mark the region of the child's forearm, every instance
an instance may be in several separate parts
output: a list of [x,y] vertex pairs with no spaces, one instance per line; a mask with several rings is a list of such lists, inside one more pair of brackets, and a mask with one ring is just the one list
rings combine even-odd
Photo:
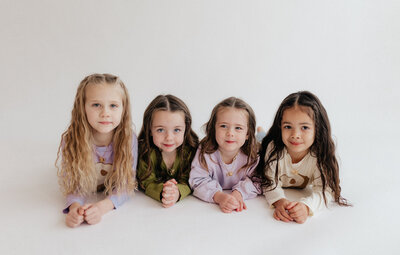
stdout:
[[112,201],[108,198],[105,199],[100,201],[96,203],[98,206],[102,215],[103,215],[114,209],[114,205]]

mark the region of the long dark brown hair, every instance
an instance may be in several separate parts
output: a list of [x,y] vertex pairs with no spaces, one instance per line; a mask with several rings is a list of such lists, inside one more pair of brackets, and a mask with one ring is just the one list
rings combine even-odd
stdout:
[[[327,205],[325,193],[326,188],[330,187],[334,193],[335,202],[342,206],[349,206],[347,200],[341,196],[341,191],[339,175],[339,168],[335,153],[335,145],[331,136],[331,128],[327,113],[320,101],[315,95],[307,91],[301,91],[296,93],[292,93],[283,100],[277,111],[272,125],[267,134],[262,141],[261,148],[259,153],[260,157],[260,161],[253,177],[253,181],[261,183],[261,187],[275,189],[278,182],[278,172],[279,160],[283,157],[283,153],[285,146],[282,140],[281,123],[284,111],[290,108],[297,106],[307,107],[308,111],[306,111],[310,118],[314,120],[315,126],[315,138],[313,143],[310,148],[311,154],[317,158],[317,166],[321,175],[323,194],[325,205]],[[272,171],[271,163],[276,161],[275,177],[273,181],[268,177],[267,172]],[[270,150],[266,156],[268,147]],[[271,187],[275,183],[275,187]]]
[[[191,115],[189,110],[185,103],[182,100],[175,96],[167,94],[169,95],[159,95],[149,104],[144,113],[142,127],[138,137],[139,145],[139,156],[147,163],[148,167],[145,173],[138,176],[138,180],[141,181],[145,180],[151,173],[153,169],[151,169],[151,151],[154,150],[157,152],[158,161],[162,163],[162,156],[157,146],[155,145],[151,136],[151,127],[153,118],[153,114],[157,111],[163,111],[176,112],[180,111],[184,113],[185,129],[184,137],[182,145],[178,147],[176,155],[183,161],[185,157],[183,148],[188,147],[191,152],[192,150],[193,157],[198,145],[198,137],[191,127],[192,121]],[[176,175],[178,179],[184,174],[188,174],[181,171],[190,171],[190,166],[186,169],[177,169]],[[161,173],[158,181],[163,182],[167,181],[166,173]]]
[[216,138],[216,125],[218,112],[222,109],[231,107],[232,108],[244,110],[248,116],[248,138],[244,144],[241,148],[241,150],[244,154],[248,156],[247,163],[240,169],[246,169],[257,161],[257,147],[255,135],[256,120],[255,115],[252,109],[246,102],[241,99],[234,97],[230,97],[225,99],[219,103],[213,108],[209,121],[204,125],[205,127],[206,136],[201,140],[200,145],[200,163],[202,167],[208,171],[208,167],[205,159],[204,154],[211,154],[215,152],[218,148],[218,144]]

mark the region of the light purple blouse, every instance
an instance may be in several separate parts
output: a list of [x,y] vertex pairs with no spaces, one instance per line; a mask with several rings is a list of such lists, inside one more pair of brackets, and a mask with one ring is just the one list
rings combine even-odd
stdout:
[[[92,155],[95,160],[95,164],[102,163],[105,165],[109,165],[112,167],[113,162],[114,158],[113,144],[111,143],[110,145],[101,147],[95,147],[95,153]],[[65,208],[62,213],[69,213],[69,207],[72,203],[76,202],[82,205],[84,205],[86,201],[85,197],[75,194],[69,194],[66,198]],[[115,210],[130,198],[127,192],[123,192],[118,195],[116,193],[108,197],[113,203]],[[138,153],[138,143],[137,138],[134,133],[132,136],[132,154],[134,162],[133,163],[133,177],[135,180],[137,163]],[[100,157],[104,158],[104,162],[101,162]]]
[[244,200],[256,197],[256,196],[262,192],[256,188],[249,177],[257,165],[259,158],[257,158],[257,162],[246,169],[241,169],[247,162],[247,157],[241,150],[239,153],[231,164],[225,164],[222,159],[219,150],[218,150],[211,154],[205,154],[205,160],[208,167],[208,171],[201,166],[199,161],[200,147],[196,153],[195,157],[192,162],[192,164],[189,181],[190,186],[194,190],[193,195],[205,201],[214,203],[213,198],[216,192],[221,191],[224,189],[235,190],[240,192]]

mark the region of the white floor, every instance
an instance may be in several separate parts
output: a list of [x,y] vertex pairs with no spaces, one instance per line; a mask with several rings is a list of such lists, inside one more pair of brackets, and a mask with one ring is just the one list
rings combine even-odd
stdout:
[[[169,209],[165,209],[157,202],[139,192],[121,208],[106,215],[100,224],[92,226],[84,225],[75,229],[68,229],[64,223],[64,216],[61,212],[64,200],[58,189],[55,169],[52,165],[56,144],[26,143],[19,141],[6,148],[2,147],[1,154],[8,160],[2,165],[3,172],[1,190],[2,196],[0,244],[0,254],[139,254],[325,254],[396,254],[400,253],[398,230],[400,224],[398,199],[399,195],[398,180],[388,178],[384,186],[375,176],[370,177],[372,183],[376,182],[378,189],[365,189],[368,185],[355,176],[348,178],[344,187],[344,195],[354,203],[354,207],[342,208],[335,206],[311,218],[303,225],[275,221],[272,217],[272,211],[261,196],[255,199],[247,201],[248,210],[240,213],[223,214],[216,205],[205,203],[191,196]],[[292,191],[287,194],[294,199],[299,195],[297,191]]]

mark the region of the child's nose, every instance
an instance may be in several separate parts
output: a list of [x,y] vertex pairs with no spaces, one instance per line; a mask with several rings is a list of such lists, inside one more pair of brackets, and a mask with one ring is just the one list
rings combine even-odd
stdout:
[[232,129],[228,129],[226,135],[229,136],[233,136],[233,130]]
[[102,109],[101,114],[102,117],[107,117],[111,114],[109,114],[109,111],[106,107]]
[[168,140],[172,139],[173,136],[171,132],[167,132],[166,135],[166,139]]
[[291,133],[292,138],[293,138],[297,139],[300,138],[300,134],[299,130],[293,129],[292,134]]

